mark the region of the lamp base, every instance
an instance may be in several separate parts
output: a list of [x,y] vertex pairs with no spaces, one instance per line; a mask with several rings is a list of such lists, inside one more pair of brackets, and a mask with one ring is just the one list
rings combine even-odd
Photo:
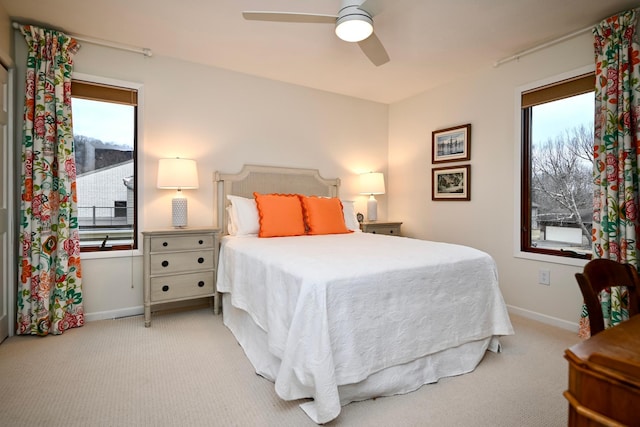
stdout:
[[186,198],[172,198],[172,223],[173,227],[179,228],[183,228],[187,226],[188,209],[187,200]]
[[367,220],[370,221],[377,221],[377,201],[373,195],[370,195],[370,197],[367,202]]

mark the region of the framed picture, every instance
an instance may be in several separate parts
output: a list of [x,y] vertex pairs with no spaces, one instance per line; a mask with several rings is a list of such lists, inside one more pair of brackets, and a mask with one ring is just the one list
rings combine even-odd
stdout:
[[457,161],[470,160],[471,124],[467,124],[459,126],[432,132],[432,164]]
[[456,201],[454,200],[466,201],[470,200],[470,165],[462,165],[464,166],[435,168],[432,169],[432,200],[437,201]]

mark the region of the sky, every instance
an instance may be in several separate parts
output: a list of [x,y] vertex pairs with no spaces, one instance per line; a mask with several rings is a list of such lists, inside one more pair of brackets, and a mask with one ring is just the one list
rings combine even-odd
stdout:
[[554,140],[558,135],[563,135],[565,129],[570,129],[584,125],[588,128],[593,128],[594,118],[594,94],[593,92],[539,105],[533,108],[533,122],[534,126],[533,135],[533,143],[536,144],[547,141],[550,138]]
[[101,140],[103,142],[111,142],[120,145],[133,146],[134,127],[133,106],[88,100],[77,98],[72,98],[73,130],[75,135],[81,135]]

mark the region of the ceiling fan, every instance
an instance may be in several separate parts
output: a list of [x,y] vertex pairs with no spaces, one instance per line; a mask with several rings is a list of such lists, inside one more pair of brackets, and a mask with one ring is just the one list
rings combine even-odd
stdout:
[[298,23],[328,23],[335,24],[336,35],[343,40],[350,42],[356,42],[364,53],[374,65],[379,66],[389,62],[389,57],[383,45],[373,31],[373,17],[379,13],[379,7],[380,0],[342,0],[340,9],[337,15],[285,12],[261,11],[243,11],[243,17],[248,20],[268,21]]

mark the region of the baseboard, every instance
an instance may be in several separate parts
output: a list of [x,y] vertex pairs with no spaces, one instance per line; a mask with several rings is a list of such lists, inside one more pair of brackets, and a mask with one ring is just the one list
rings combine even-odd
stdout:
[[[190,300],[170,302],[154,305],[152,308],[152,313],[160,312],[164,312],[168,313],[187,309],[204,308],[208,306],[213,306],[213,301],[212,297],[204,297]],[[114,310],[90,313],[85,313],[85,321],[109,320],[118,318],[142,315],[144,314],[144,306],[135,306]]]
[[143,306],[137,306],[135,307],[130,307],[121,309],[106,311],[90,313],[85,313],[85,321],[89,322],[90,321],[113,319],[132,316],[141,315],[145,312]]
[[[578,323],[571,322],[561,319],[511,305],[507,305],[508,312],[527,318],[575,332],[578,332],[579,328]],[[141,315],[145,312],[143,306],[138,306],[114,310],[91,313],[85,313],[85,321],[94,321]]]
[[578,323],[571,322],[525,309],[509,305],[507,305],[507,310],[511,313],[547,324],[578,333],[579,327]]

